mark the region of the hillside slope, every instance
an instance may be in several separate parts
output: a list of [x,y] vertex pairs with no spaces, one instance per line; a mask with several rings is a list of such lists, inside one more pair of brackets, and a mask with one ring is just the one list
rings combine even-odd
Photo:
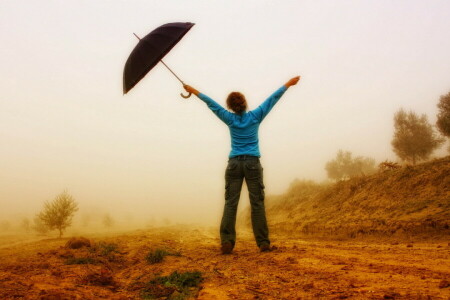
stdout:
[[[300,181],[292,184],[286,194],[266,198],[266,206],[269,224],[272,231],[286,231],[299,234],[307,234],[323,236],[334,236],[355,237],[360,235],[375,234],[386,236],[397,235],[439,237],[450,237],[450,156],[415,166],[408,166],[395,170],[385,171],[369,176],[342,181],[332,185],[321,185],[308,181]],[[247,209],[240,217],[240,221],[249,225],[251,220]]]

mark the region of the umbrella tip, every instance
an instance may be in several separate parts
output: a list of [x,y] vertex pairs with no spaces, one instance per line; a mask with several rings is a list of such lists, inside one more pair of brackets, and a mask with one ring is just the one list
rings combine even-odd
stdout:
[[136,37],[136,39],[137,37],[140,41],[141,39],[137,34],[133,32],[133,33]]

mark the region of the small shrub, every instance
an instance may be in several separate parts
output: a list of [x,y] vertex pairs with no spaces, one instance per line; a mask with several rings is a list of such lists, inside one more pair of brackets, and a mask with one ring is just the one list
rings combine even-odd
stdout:
[[110,262],[121,262],[122,258],[115,253],[120,253],[118,250],[118,245],[114,243],[99,242],[94,244],[86,249],[87,251],[86,256],[82,257],[75,257],[72,255],[68,256],[64,264],[70,265],[77,264],[104,264]]
[[147,255],[145,258],[146,259],[148,263],[152,264],[159,263],[163,261],[165,256],[178,256],[182,255],[178,252],[170,252],[166,250],[162,249],[158,249],[154,250],[151,250]]
[[108,256],[113,253],[118,253],[118,245],[114,243],[109,243],[101,242],[98,244],[99,252],[100,250],[100,255],[104,256]]
[[178,288],[181,289],[192,287],[197,287],[201,283],[202,279],[203,281],[201,272],[197,271],[191,272],[178,273],[177,270],[168,276],[157,277],[150,282],[153,283],[168,285],[173,285]]
[[141,291],[141,297],[145,299],[153,299],[157,298],[164,297],[171,300],[181,300],[189,298],[191,295],[191,289],[196,289],[200,284],[203,280],[201,272],[196,271],[190,272],[179,273],[176,271],[171,274],[167,276],[160,276],[156,277],[152,280],[147,283],[145,288]]
[[114,243],[98,242],[88,249],[92,256],[98,257],[99,261],[104,261],[105,259],[110,262],[118,262],[122,261],[122,258],[118,255],[116,254],[120,254],[118,245]]

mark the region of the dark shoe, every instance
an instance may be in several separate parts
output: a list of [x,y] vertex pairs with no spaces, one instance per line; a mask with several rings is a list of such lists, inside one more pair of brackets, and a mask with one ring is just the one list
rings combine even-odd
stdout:
[[226,242],[221,245],[221,250],[222,254],[231,254],[231,253],[233,249],[233,245],[229,242]]
[[267,252],[272,251],[272,250],[269,244],[263,244],[259,247],[261,252]]

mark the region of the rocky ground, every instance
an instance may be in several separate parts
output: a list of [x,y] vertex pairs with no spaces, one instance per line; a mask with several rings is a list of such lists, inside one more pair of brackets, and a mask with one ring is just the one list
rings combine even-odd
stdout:
[[[161,299],[180,299],[189,294],[191,298],[210,300],[215,299],[450,299],[450,242],[416,242],[412,240],[400,241],[393,239],[382,241],[345,240],[339,241],[294,238],[287,236],[272,235],[274,251],[260,254],[250,233],[240,230],[234,254],[224,256],[219,253],[217,228],[173,226],[106,235],[86,235],[92,246],[72,250],[66,246],[68,239],[0,239],[0,299],[152,299],[145,291],[157,291]],[[179,273],[199,271],[203,279],[199,287],[189,287],[185,295],[169,286],[149,286],[149,282],[158,276],[170,275],[175,271]],[[148,253],[157,249],[163,249],[172,254],[165,257],[162,262],[150,264],[146,258]]]

